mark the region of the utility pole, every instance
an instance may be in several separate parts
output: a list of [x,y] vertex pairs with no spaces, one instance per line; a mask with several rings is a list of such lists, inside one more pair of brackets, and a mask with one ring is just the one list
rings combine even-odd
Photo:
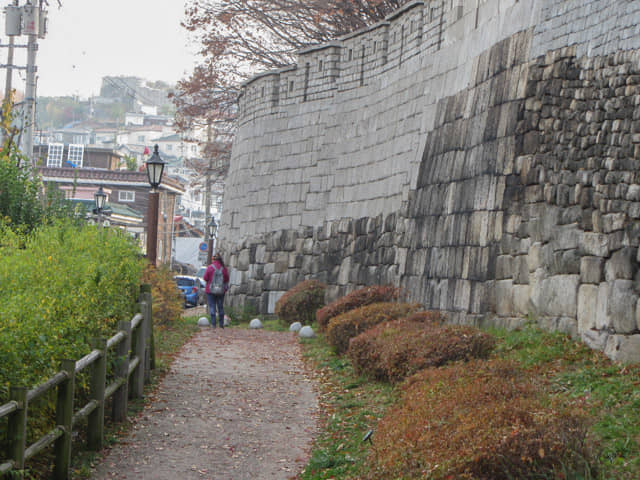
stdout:
[[5,91],[4,98],[6,103],[10,100],[12,92],[12,77],[14,57],[15,36],[20,34],[20,11],[18,5],[18,0],[15,0],[13,4],[6,9],[5,14],[8,17],[5,22],[5,31],[9,39],[6,71]]
[[24,105],[24,117],[23,125],[24,131],[23,152],[27,157],[31,159],[32,166],[36,167],[33,152],[33,134],[35,122],[36,76],[37,71],[36,60],[36,56],[38,48],[37,40],[38,36],[44,37],[46,29],[44,19],[44,13],[42,10],[42,0],[38,0],[38,5],[31,4],[31,0],[27,0],[23,8],[23,33],[28,36],[27,59],[27,74]]
[[10,36],[9,39],[6,73],[4,100],[6,103],[10,100],[12,92],[12,76],[14,56],[14,36]]

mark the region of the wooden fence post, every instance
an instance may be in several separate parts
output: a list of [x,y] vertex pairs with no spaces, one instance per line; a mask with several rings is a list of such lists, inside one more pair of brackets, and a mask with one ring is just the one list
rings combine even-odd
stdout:
[[140,308],[142,316],[142,320],[139,325],[133,337],[136,340],[132,346],[132,350],[139,360],[138,365],[131,378],[131,385],[132,395],[136,398],[140,398],[144,396],[145,373],[145,365],[146,343],[147,335],[146,328],[147,324],[146,320],[148,305],[146,301],[140,301]]
[[11,387],[10,392],[10,398],[18,403],[18,410],[11,414],[8,419],[8,440],[11,450],[11,456],[15,463],[14,469],[23,471],[25,463],[26,437],[27,423],[27,410],[28,406],[27,397],[27,389],[24,387]]
[[128,401],[128,378],[129,360],[131,341],[131,321],[119,322],[119,330],[125,332],[125,338],[118,344],[115,373],[116,381],[122,381],[121,385],[116,391],[113,396],[113,400],[112,417],[114,422],[121,422],[125,420],[127,415]]
[[155,361],[155,346],[153,330],[153,318],[152,316],[153,312],[152,301],[151,284],[144,284],[140,286],[141,300],[147,303],[148,306],[147,313],[144,320],[146,324],[145,328],[146,334],[145,346],[146,346],[144,367],[145,373],[145,383],[150,383],[150,370],[151,370],[156,368]]
[[71,463],[72,429],[74,391],[75,381],[75,361],[66,359],[62,361],[61,368],[67,375],[67,379],[58,386],[56,414],[56,423],[58,427],[63,429],[63,434],[55,442],[54,450],[55,454],[55,468],[54,477],[58,480],[68,480]]
[[93,348],[101,352],[100,358],[96,360],[93,365],[90,383],[90,399],[97,402],[97,407],[89,414],[87,428],[87,443],[90,450],[98,451],[102,448],[104,436],[105,389],[106,385],[107,357],[107,340],[103,338],[101,339],[94,339],[92,343]]

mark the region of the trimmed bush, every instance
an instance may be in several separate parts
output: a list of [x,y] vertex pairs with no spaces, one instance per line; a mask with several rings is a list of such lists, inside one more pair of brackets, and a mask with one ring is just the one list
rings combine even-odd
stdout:
[[[473,360],[441,368],[426,369],[407,380],[401,401],[388,411],[377,427],[370,457],[371,469],[368,478],[490,479],[495,480],[553,478],[579,478],[566,473],[589,470],[583,459],[591,457],[585,446],[587,417],[578,401],[573,405],[562,405],[553,397],[544,392],[544,378],[523,372],[515,363],[504,360]],[[584,478],[593,478],[588,471]]]
[[327,341],[335,348],[338,353],[343,353],[347,351],[350,339],[378,324],[407,316],[421,309],[420,305],[416,303],[379,302],[351,310],[331,319],[327,329]]
[[324,305],[324,301],[326,285],[316,280],[307,280],[300,283],[289,290],[276,302],[275,313],[281,321],[288,325],[296,321],[300,322],[304,325],[310,325],[313,321],[316,315],[316,311]]
[[[113,336],[119,320],[130,320],[135,313],[144,263],[139,254],[139,247],[131,236],[117,229],[82,227],[62,221],[36,228],[29,235],[21,235],[2,225],[0,220],[0,366],[0,405],[8,401],[9,386],[23,386],[31,388],[46,380],[59,370],[60,359],[68,358],[77,360],[91,351],[91,339],[99,337]],[[50,429],[55,418],[49,414],[55,407],[55,395],[50,395],[29,406],[29,442]],[[86,372],[82,372],[76,380],[76,398],[82,398],[87,393]],[[0,421],[0,450],[2,450],[3,426]]]
[[325,330],[331,319],[350,310],[374,303],[383,302],[388,302],[399,299],[401,295],[400,289],[388,285],[386,286],[371,286],[358,289],[335,301],[317,311],[316,316],[318,327],[321,331]]
[[447,363],[459,360],[467,361],[473,358],[487,358],[495,345],[495,339],[490,335],[468,326],[442,324],[442,316],[436,312],[420,312],[407,318],[381,324],[376,326],[352,339],[347,352],[357,373],[361,373],[374,379],[396,383],[424,368],[441,366]]

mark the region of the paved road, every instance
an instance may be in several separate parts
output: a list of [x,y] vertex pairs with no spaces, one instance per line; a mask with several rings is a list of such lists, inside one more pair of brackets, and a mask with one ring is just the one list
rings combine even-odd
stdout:
[[317,399],[312,381],[305,375],[297,341],[293,334],[235,329],[215,330],[205,327],[183,348],[159,388],[153,401],[135,421],[130,435],[119,445],[107,452],[103,462],[95,469],[93,480],[110,479],[186,480],[191,479],[239,480],[292,479],[304,468],[317,424]]

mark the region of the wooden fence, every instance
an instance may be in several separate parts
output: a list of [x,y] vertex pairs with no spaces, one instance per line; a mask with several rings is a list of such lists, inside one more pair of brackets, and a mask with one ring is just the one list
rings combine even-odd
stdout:
[[[19,472],[24,469],[26,461],[36,456],[53,444],[55,458],[54,479],[68,479],[70,470],[73,432],[81,420],[87,419],[87,447],[92,450],[100,450],[103,444],[104,434],[105,402],[112,397],[112,418],[116,423],[126,419],[129,399],[143,397],[144,384],[149,382],[151,369],[154,363],[151,290],[149,285],[142,285],[139,304],[140,310],[130,321],[120,322],[118,331],[112,338],[94,340],[93,351],[79,360],[63,360],[59,372],[42,384],[30,390],[22,387],[11,387],[10,392],[10,402],[0,406],[0,420],[8,416],[8,427],[9,461],[0,457],[0,475]],[[28,404],[57,387],[55,428],[30,446],[26,446],[28,410]],[[91,367],[89,391],[89,402],[76,411],[74,407],[75,374]],[[116,356],[113,382],[107,385],[107,355],[112,348]]]

